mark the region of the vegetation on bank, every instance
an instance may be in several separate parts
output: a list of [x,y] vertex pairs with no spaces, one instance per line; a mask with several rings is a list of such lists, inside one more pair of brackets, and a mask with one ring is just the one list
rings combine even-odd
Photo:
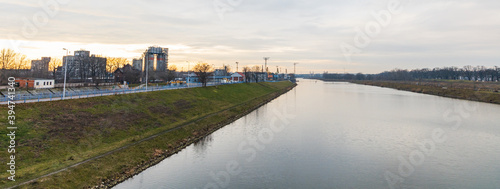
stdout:
[[[295,84],[288,82],[278,82],[274,83],[249,83],[211,87],[161,91],[60,101],[25,104],[19,104],[16,108],[16,125],[20,128],[16,132],[18,145],[16,149],[16,183],[4,179],[0,181],[0,187],[9,187],[67,167],[86,160],[91,160],[82,164],[43,178],[18,188],[87,188],[99,185],[103,187],[113,185],[145,169],[233,120],[238,118],[275,97],[292,88]],[[0,110],[0,120],[2,124],[7,122],[7,107],[3,106]],[[1,162],[8,162],[7,150],[1,150],[0,155]],[[2,136],[1,148],[7,149],[8,139]],[[6,130],[1,130],[0,135],[6,136]],[[4,172],[1,176],[7,179],[8,173]],[[104,154],[104,156],[96,159],[91,158]]]
[[360,84],[384,87],[396,89],[427,94],[459,99],[462,99],[475,101],[491,103],[500,104],[500,92],[499,94],[500,87],[500,83],[484,82],[473,82],[465,81],[461,82],[441,80],[437,81],[415,81],[411,82],[397,81],[362,81],[357,80],[349,82]]
[[478,66],[474,67],[469,65],[462,68],[456,67],[448,67],[438,68],[428,69],[430,68],[408,70],[402,69],[396,69],[376,74],[366,74],[360,73],[356,74],[342,73],[343,74],[335,73],[323,73],[323,79],[348,80],[376,80],[405,81],[428,80],[458,80],[481,81],[500,81],[500,67],[496,66],[491,68],[489,68],[482,66]]

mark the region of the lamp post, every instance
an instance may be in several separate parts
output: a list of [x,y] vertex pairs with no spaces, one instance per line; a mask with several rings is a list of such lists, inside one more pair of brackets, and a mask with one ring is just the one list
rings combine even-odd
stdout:
[[[64,71],[65,69],[64,76],[63,92],[63,101],[65,98],[65,92],[66,84],[67,68],[68,60],[67,60],[69,53],[67,48],[63,48],[63,50],[66,50],[66,62],[64,66]],[[64,64],[64,59],[63,62]]]
[[238,72],[238,66],[239,62],[236,62],[236,68],[237,66],[236,72]]
[[189,61],[185,61],[188,63],[188,68],[187,73],[188,71],[188,77],[187,86],[189,89],[190,77],[190,72],[189,74],[190,69],[190,65]]
[[[149,60],[149,55],[146,55],[144,56],[145,58],[143,59],[145,59],[146,73],[146,93],[148,89],[148,85],[149,77],[148,79],[149,67],[149,62],[148,58]],[[147,57],[146,59],[146,56],[148,56]]]
[[268,74],[267,63],[267,61],[271,58],[269,57],[264,57],[265,63],[265,68],[264,66],[265,74],[265,81],[267,81]]
[[214,70],[213,73],[213,81],[215,87],[215,66],[216,65],[212,64]]
[[294,76],[296,73],[296,65],[300,63],[294,63]]

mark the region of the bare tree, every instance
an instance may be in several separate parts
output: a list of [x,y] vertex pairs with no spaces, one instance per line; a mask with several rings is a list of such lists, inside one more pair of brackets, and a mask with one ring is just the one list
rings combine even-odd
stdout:
[[223,65],[223,67],[226,73],[232,72],[231,71],[231,69],[229,65]]
[[9,49],[2,49],[0,52],[0,69],[4,70],[8,69],[12,69],[13,65],[15,64],[15,60],[17,55],[18,54],[13,51],[15,50]]
[[58,67],[62,66],[62,60],[58,58],[53,57],[49,63],[49,72],[53,73],[52,74],[52,76],[55,80],[56,76],[56,72]]
[[103,78],[105,78],[104,77],[106,73],[106,58],[101,57],[92,55],[93,56],[89,57],[88,66],[88,76],[92,78],[92,80],[96,85],[96,87],[99,83],[99,80]]
[[[26,65],[26,61],[28,61],[25,55],[19,54],[15,52],[11,49],[2,49],[0,52],[0,84],[4,84],[8,82],[7,81],[8,77],[13,76],[20,76],[22,75],[19,71],[20,68],[24,69],[29,65]],[[27,76],[25,71],[24,73],[24,76]]]
[[[71,82],[72,80],[73,72],[76,72],[77,65],[70,65],[68,60],[67,62],[65,63],[69,65],[64,65],[64,61],[63,60],[63,64],[61,68],[61,77],[63,80],[66,75],[67,82]],[[76,77],[76,73],[74,73],[75,75]]]
[[499,81],[500,81],[500,67],[495,66],[494,70],[495,68],[495,72],[496,80]]
[[255,66],[253,66],[251,70],[252,74],[251,75],[256,83],[260,82],[259,81],[259,74],[261,71],[261,67],[257,65]]
[[130,83],[140,83],[140,79],[141,71],[133,68],[129,67],[131,69],[123,69],[123,75],[125,80]]
[[[88,74],[89,67],[90,57],[87,56],[83,54],[79,54],[81,55],[75,56],[76,65],[73,71],[78,72],[75,74],[79,75],[77,77],[81,80],[86,83],[87,82]],[[70,67],[69,64],[68,67]],[[69,69],[67,70],[69,71]],[[69,73],[71,72],[67,72]]]
[[199,63],[195,65],[193,69],[195,73],[196,73],[199,78],[200,82],[201,82],[203,87],[206,87],[208,77],[212,69],[212,65],[211,67],[208,63]]
[[175,79],[177,68],[175,65],[171,65],[170,67],[169,65],[167,72],[165,81],[168,82],[174,80],[175,80]]
[[17,54],[15,64],[13,66],[14,69],[17,70],[25,70],[30,68],[30,64],[29,60],[26,55],[21,54]]
[[32,75],[30,68],[30,61],[27,57],[26,55],[21,54],[17,53],[16,55],[14,64],[11,67],[11,69],[13,69],[15,74],[14,75],[18,77],[31,77]]
[[243,71],[245,78],[245,82],[249,83],[248,82],[250,81],[251,77],[251,69],[247,66],[246,65],[243,69]]
[[125,58],[107,57],[106,58],[107,62],[106,63],[106,71],[110,73],[114,72],[117,68],[120,68],[128,64],[130,64],[129,60],[128,60]]
[[474,68],[472,66],[468,65],[466,67],[465,65],[463,69],[465,74],[465,76],[469,79],[467,80],[472,80],[473,74],[473,72]]

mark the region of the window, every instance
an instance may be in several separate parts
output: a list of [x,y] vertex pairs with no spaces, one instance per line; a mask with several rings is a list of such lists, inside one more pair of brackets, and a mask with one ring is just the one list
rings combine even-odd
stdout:
[[39,82],[36,82],[37,87],[39,84]]

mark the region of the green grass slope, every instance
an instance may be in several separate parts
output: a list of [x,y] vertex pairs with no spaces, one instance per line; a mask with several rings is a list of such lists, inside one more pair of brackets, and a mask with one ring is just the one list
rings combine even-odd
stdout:
[[[287,82],[276,83],[259,83],[227,85],[214,87],[173,90],[100,97],[72,100],[23,104],[17,105],[15,109],[18,130],[16,132],[18,145],[16,149],[16,183],[4,179],[0,181],[0,187],[9,187],[67,167],[100,155],[107,155],[23,186],[20,188],[82,188],[95,186],[101,184],[112,185],[163,159],[187,145],[220,127],[224,123],[241,115],[292,88],[294,84]],[[8,145],[7,131],[3,128],[0,133],[1,143],[0,162],[7,162],[9,155],[6,150]],[[7,128],[7,106],[1,106],[0,111],[0,127]],[[145,141],[141,140],[154,135],[160,136]],[[9,174],[4,171],[0,175],[5,179]],[[127,149],[115,150],[126,145]]]

